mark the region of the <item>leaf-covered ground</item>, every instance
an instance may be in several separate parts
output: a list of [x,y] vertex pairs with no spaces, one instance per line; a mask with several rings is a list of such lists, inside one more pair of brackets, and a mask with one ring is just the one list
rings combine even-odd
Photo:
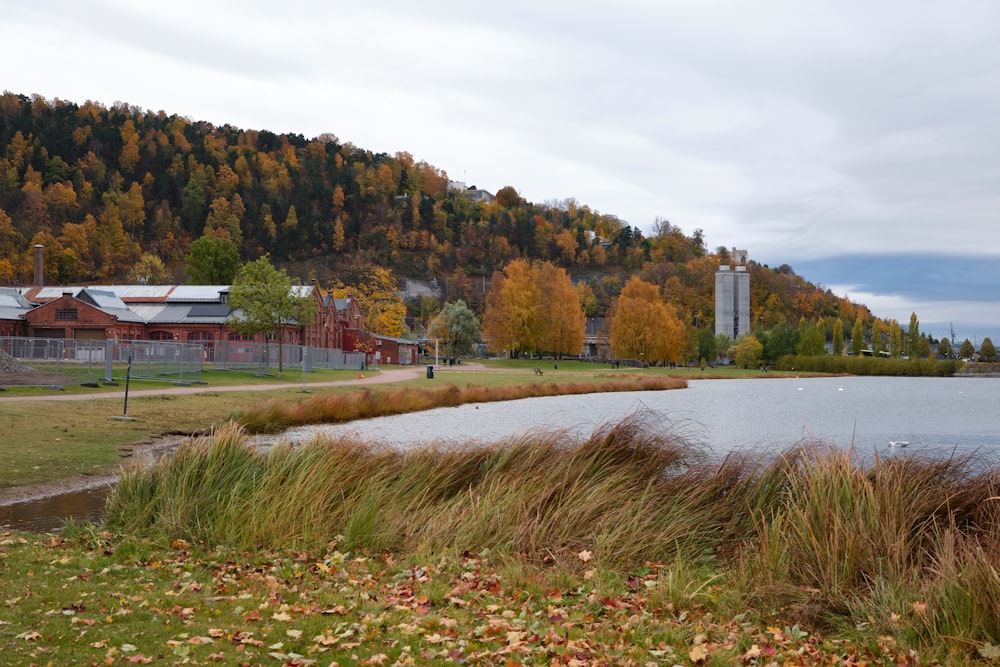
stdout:
[[180,539],[169,545],[119,538],[85,525],[58,535],[0,534],[0,665],[222,664],[245,665],[923,665],[918,655],[897,647],[892,636],[832,639],[780,621],[761,620],[751,612],[724,619],[713,612],[715,600],[727,593],[720,583],[681,590],[668,568],[651,563],[627,576],[598,569],[587,551],[579,552],[572,563],[533,565],[494,560],[488,553],[406,559],[341,553],[333,542],[324,554],[203,551]]

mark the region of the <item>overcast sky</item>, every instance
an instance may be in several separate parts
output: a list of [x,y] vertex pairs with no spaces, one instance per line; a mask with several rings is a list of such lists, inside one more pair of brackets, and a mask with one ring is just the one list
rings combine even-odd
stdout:
[[909,0],[672,0],[445,2],[315,0],[142,3],[120,0],[0,0],[0,31],[5,55],[0,61],[0,90],[112,106],[116,101],[222,125],[316,136],[325,132],[376,153],[405,151],[447,172],[450,177],[494,192],[508,184],[533,203],[574,200],[648,232],[656,218],[667,219],[689,235],[701,228],[709,247],[744,247],[754,260],[773,266],[788,264],[800,275],[906,325],[915,311],[924,330],[939,338],[953,321],[958,339],[1000,338],[1000,4],[992,0],[929,2]]

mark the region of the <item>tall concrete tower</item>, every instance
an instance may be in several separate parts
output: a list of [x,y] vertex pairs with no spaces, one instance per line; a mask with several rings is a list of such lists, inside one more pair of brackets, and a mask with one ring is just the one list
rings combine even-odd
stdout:
[[715,277],[715,334],[725,334],[734,340],[750,331],[750,300],[749,295],[750,277],[746,267],[747,251],[734,249],[732,251],[732,258],[735,264],[732,268],[728,265],[720,266]]

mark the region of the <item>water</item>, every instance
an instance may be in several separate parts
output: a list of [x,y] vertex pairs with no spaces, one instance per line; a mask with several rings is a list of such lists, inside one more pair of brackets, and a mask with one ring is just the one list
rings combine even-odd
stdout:
[[[320,432],[334,436],[349,435],[401,448],[443,442],[495,442],[536,429],[563,430],[584,436],[596,427],[641,412],[664,429],[720,455],[733,450],[782,451],[807,438],[847,447],[853,445],[858,454],[905,455],[913,453],[940,456],[977,451],[993,456],[1000,453],[1000,378],[907,378],[847,377],[839,378],[724,380],[691,381],[687,389],[650,392],[628,392],[552,397],[454,407],[343,424],[295,428],[277,437],[294,442],[305,442]],[[48,530],[60,527],[63,517],[99,520],[108,487],[101,487],[0,508],[0,525],[27,530]],[[261,447],[274,443],[276,437],[256,439]],[[889,448],[890,441],[907,441],[906,448]]]
[[709,380],[691,381],[687,390],[579,395],[462,406],[343,424],[302,427],[288,431],[279,437],[299,443],[320,432],[335,436],[350,435],[399,447],[458,441],[493,442],[539,428],[586,434],[601,424],[641,411],[664,427],[720,455],[735,449],[782,450],[807,439],[854,447],[859,452],[900,453],[903,449],[889,447],[890,442],[908,442],[904,451],[946,456],[975,450],[1000,451],[1000,378],[917,378],[839,377],[800,379]]

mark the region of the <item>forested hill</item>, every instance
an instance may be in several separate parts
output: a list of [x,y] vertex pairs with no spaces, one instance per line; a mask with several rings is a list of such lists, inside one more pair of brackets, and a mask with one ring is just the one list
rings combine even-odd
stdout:
[[[461,298],[480,309],[490,275],[516,257],[551,261],[591,287],[583,290],[588,315],[602,315],[629,275],[637,274],[656,284],[686,322],[703,328],[712,324],[715,268],[728,257],[706,249],[699,229],[689,236],[665,221],[657,221],[650,237],[611,214],[602,214],[574,201],[541,204],[523,201],[513,186],[502,187],[491,202],[479,190],[450,188],[446,171],[404,153],[374,153],[326,134],[315,138],[208,124],[161,111],[154,112],[123,104],[77,103],[6,93],[0,99],[0,284],[29,284],[33,275],[33,245],[46,246],[46,283],[134,282],[137,265],[154,282],[188,282],[184,264],[193,242],[204,236],[232,240],[244,262],[269,253],[273,261],[304,281],[318,280],[321,286],[348,283],[368,266],[387,267],[397,277],[433,282],[446,300]],[[755,323],[839,316],[848,323],[868,311],[809,283],[785,266],[775,271],[751,262],[752,306]]]

